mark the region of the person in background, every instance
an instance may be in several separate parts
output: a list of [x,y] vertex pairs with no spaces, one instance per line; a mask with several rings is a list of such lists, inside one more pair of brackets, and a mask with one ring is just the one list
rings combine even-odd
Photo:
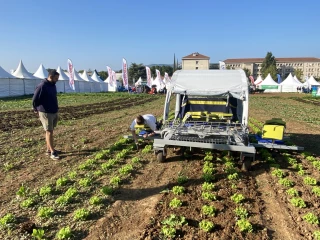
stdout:
[[54,129],[57,125],[58,121],[58,105],[56,85],[59,77],[59,73],[55,70],[49,72],[48,78],[43,80],[37,87],[34,93],[33,100],[32,98],[33,108],[34,112],[38,114],[43,127],[45,131],[45,136],[47,148],[46,154],[51,157],[54,161],[59,159],[58,152],[54,148],[54,142],[53,133]]
[[144,138],[150,137],[155,135],[155,131],[160,129],[162,125],[162,121],[158,122],[157,123],[156,117],[151,114],[147,114],[143,115],[138,115],[132,122],[130,126],[130,129],[132,133],[133,138],[137,146],[138,142],[136,131],[137,128],[145,129],[145,133],[143,135]]

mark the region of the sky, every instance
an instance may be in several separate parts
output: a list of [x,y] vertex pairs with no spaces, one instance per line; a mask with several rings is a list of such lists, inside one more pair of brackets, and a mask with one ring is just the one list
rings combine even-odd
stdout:
[[41,63],[47,68],[66,67],[68,57],[72,60],[76,70],[89,69],[106,70],[107,65],[116,70],[121,69],[122,57],[126,58],[128,63],[159,64],[172,64],[174,53],[180,62],[183,56],[196,52],[209,56],[212,63],[231,58],[264,57],[269,50],[277,57],[320,57],[320,33],[319,29],[320,17],[320,0],[299,1],[295,0],[271,0],[267,1],[247,0],[240,1],[236,0],[220,1],[212,0],[164,0],[160,1],[134,0],[67,0],[0,0],[0,66],[9,71],[16,68],[21,58],[28,72],[35,72]]

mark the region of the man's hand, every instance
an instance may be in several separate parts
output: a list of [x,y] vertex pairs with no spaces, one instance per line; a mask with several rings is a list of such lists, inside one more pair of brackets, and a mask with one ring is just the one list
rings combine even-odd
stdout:
[[143,137],[143,138],[147,138],[148,136],[148,134],[144,134]]

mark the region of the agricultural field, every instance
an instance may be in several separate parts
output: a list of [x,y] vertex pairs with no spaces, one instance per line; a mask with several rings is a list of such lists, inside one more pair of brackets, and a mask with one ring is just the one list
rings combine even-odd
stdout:
[[150,141],[142,142],[139,150],[128,140],[122,138],[128,131],[128,127],[136,115],[150,113],[162,118],[164,96],[132,95],[125,94],[99,94],[59,95],[60,111],[60,122],[55,132],[56,148],[61,151],[61,160],[53,161],[45,155],[44,133],[39,121],[31,110],[31,97],[0,100],[0,194],[0,239],[141,239],[157,240],[164,239],[222,239],[280,239],[287,240],[320,239],[320,116],[319,99],[313,99],[302,94],[258,94],[250,96],[250,129],[252,133],[260,131],[264,121],[274,117],[281,118],[287,122],[287,133],[293,144],[305,147],[305,152],[292,152],[259,150],[250,172],[241,171],[238,155],[225,152],[196,150],[184,152],[183,156],[170,149],[165,163],[157,163]]

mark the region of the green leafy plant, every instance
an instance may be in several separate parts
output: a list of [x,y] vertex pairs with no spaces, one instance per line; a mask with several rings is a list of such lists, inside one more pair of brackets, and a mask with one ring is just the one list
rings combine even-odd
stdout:
[[319,225],[317,224],[319,224],[319,220],[317,216],[312,213],[309,213],[303,216],[303,218],[304,220],[311,224]]
[[241,232],[252,232],[253,230],[252,224],[247,220],[245,219],[241,219],[237,221],[236,224],[239,228]]
[[108,162],[101,164],[101,167],[103,171],[105,171],[111,169],[112,169],[112,168],[115,164],[112,162]]
[[279,178],[281,178],[285,177],[285,173],[280,169],[276,169],[271,172],[271,173],[274,177],[275,176]]
[[39,195],[42,197],[48,196],[52,194],[52,188],[49,186],[43,186],[45,187],[41,187],[39,191]]
[[306,208],[306,205],[303,199],[301,198],[292,198],[290,201],[293,206],[301,208]]
[[83,209],[79,209],[74,212],[74,220],[80,221],[79,220],[83,221],[87,220],[90,214],[90,211],[86,209],[82,208]]
[[38,240],[43,240],[44,238],[45,233],[43,229],[33,229],[32,233],[32,237],[33,237]]
[[30,197],[29,198],[23,201],[20,205],[20,206],[24,208],[28,208],[32,206],[32,204],[33,206],[35,202],[34,198]]
[[59,196],[55,201],[56,204],[62,205],[66,205],[71,202],[71,198],[67,197],[63,195],[61,196]]
[[77,194],[78,196],[78,192],[76,188],[72,187],[71,187],[68,189],[67,190],[64,195],[67,197],[71,198],[76,196]]
[[298,173],[298,175],[302,176],[305,175],[305,171],[303,170],[299,170]]
[[5,172],[9,172],[10,170],[14,168],[14,165],[11,163],[7,162],[3,164],[3,168]]
[[212,221],[203,220],[199,223],[200,229],[201,229],[206,232],[208,232],[212,231],[214,227],[214,223],[210,222]]
[[23,184],[16,193],[16,195],[20,196],[21,197],[26,196],[29,191],[28,187],[27,189]]
[[245,197],[241,194],[235,193],[235,194],[231,196],[231,200],[235,202],[237,204],[238,204],[244,201],[245,199]]
[[168,226],[166,226],[166,225],[162,227],[161,231],[164,236],[168,238],[174,238],[176,234],[176,229],[174,227]]
[[205,174],[209,174],[213,175],[214,171],[215,171],[213,167],[204,166],[203,169],[203,173]]
[[291,188],[287,190],[286,193],[291,196],[294,197],[298,197],[299,196],[299,192],[295,189],[293,188]]
[[204,215],[211,216],[215,216],[215,215],[217,211],[217,209],[213,206],[206,205],[202,206],[202,212]]
[[204,157],[204,161],[212,161],[213,160],[213,156],[211,155],[207,155]]
[[214,190],[214,186],[215,187],[213,183],[210,183],[206,182],[202,184],[202,191],[210,191]]
[[119,169],[119,173],[122,175],[126,175],[130,173],[133,169],[133,166],[130,164],[126,164],[126,165]]
[[71,227],[63,227],[65,228],[61,228],[57,234],[57,236],[56,234],[57,239],[62,240],[66,239],[70,239],[72,236],[72,232],[70,228]]
[[315,240],[320,240],[320,231],[315,231],[313,234]]
[[102,199],[101,198],[97,196],[94,196],[89,199],[89,203],[92,205],[98,205],[102,203]]
[[78,169],[83,171],[86,170],[90,170],[92,166],[92,165],[85,163],[83,163],[79,165],[78,168]]
[[292,181],[286,178],[281,178],[283,179],[279,179],[278,183],[279,181],[279,185],[280,184],[286,187],[292,187],[294,184]]
[[118,186],[121,182],[121,178],[119,176],[115,176],[110,179],[110,184],[116,186]]
[[245,208],[241,207],[237,207],[234,211],[237,217],[239,217],[241,219],[246,219],[248,216],[248,212]]
[[13,214],[9,213],[7,214],[1,218],[0,219],[0,225],[4,227],[6,227],[15,222],[15,218]]
[[64,177],[60,177],[62,178],[57,179],[56,184],[57,187],[65,186],[68,182],[68,179]]
[[229,178],[227,179],[232,181],[233,180],[238,180],[239,178],[238,172],[237,174],[236,172],[232,174],[229,174],[227,178]]
[[72,171],[68,173],[68,175],[69,179],[73,180],[74,179],[77,177],[77,172],[76,171]]
[[139,157],[136,157],[132,158],[131,162],[134,164],[136,164],[140,163],[141,159]]
[[208,192],[203,192],[202,194],[202,198],[206,200],[212,201],[217,200],[217,198],[215,194]]
[[178,195],[180,195],[184,193],[185,189],[183,186],[174,186],[172,189],[173,194]]
[[188,177],[183,175],[179,175],[177,181],[179,185],[181,185],[187,182],[188,181]]
[[203,178],[205,182],[211,182],[215,180],[215,176],[213,174],[209,173],[204,173],[202,177]]
[[101,170],[96,170],[98,171],[94,171],[93,175],[97,177],[99,177],[103,175],[103,171]]
[[101,192],[106,195],[112,195],[114,190],[113,189],[113,188],[108,186],[104,186],[103,188],[102,186]]
[[313,162],[317,160],[314,156],[307,156],[305,159],[309,161]]
[[185,218],[186,217],[180,216],[176,216],[175,214],[171,214],[169,218],[166,219],[161,222],[162,224],[174,227],[181,226],[187,224],[187,222]]
[[320,161],[314,161],[313,164],[314,167],[320,171]]
[[142,151],[143,154],[146,154],[152,151],[152,147],[153,149],[152,145],[146,145]]
[[312,188],[312,194],[313,192],[316,196],[320,197],[320,187],[316,186]]
[[92,179],[88,178],[83,178],[78,181],[80,182],[78,182],[81,187],[87,187],[91,185],[92,183]]
[[52,208],[48,207],[39,207],[38,210],[37,216],[43,218],[51,218],[53,216],[54,212],[54,210]]
[[315,178],[309,177],[305,177],[304,180],[303,180],[305,184],[310,185],[312,186],[317,185],[317,180]]
[[182,201],[176,198],[175,198],[170,201],[169,206],[172,208],[177,208],[182,206]]

